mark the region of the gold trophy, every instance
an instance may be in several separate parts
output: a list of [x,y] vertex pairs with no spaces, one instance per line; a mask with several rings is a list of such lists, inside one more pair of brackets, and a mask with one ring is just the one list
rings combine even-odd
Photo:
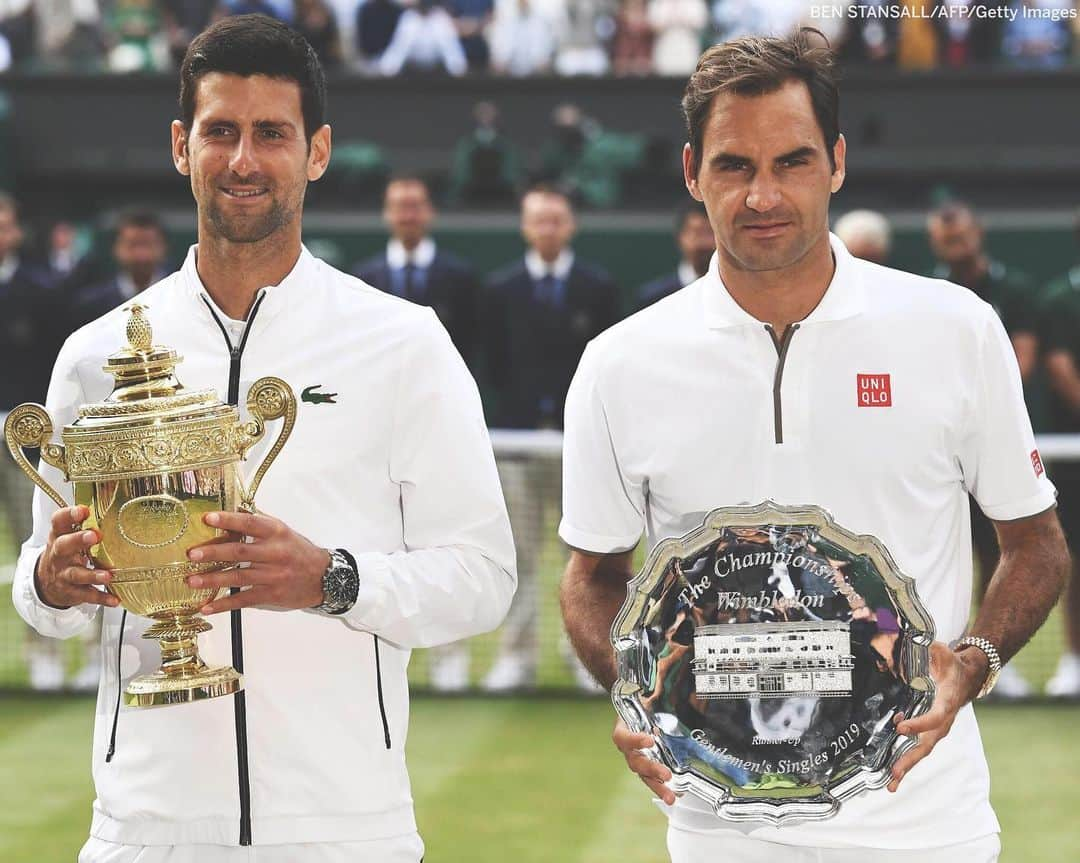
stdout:
[[[237,407],[222,403],[213,390],[189,391],[180,384],[173,371],[182,358],[171,348],[154,345],[144,306],[132,304],[126,330],[128,346],[109,357],[104,369],[115,378],[114,390],[104,402],[80,406],[78,418],[62,430],[63,445],[52,444],[53,423],[44,407],[24,402],[11,411],[3,427],[7,446],[20,468],[62,508],[68,505],[27,460],[22,448],[40,448],[41,459],[63,472],[74,488],[74,503],[90,509],[84,527],[97,531],[100,541],[89,549],[93,564],[114,574],[107,588],[129,611],[155,620],[142,637],[160,640],[162,664],[155,672],[133,678],[125,690],[124,703],[138,707],[180,703],[231,694],[241,689],[241,675],[230,666],[210,668],[198,656],[197,635],[213,628],[197,611],[223,591],[216,589],[192,589],[184,580],[193,573],[230,568],[218,562],[197,563],[187,560],[188,549],[226,536],[226,532],[204,524],[203,515],[213,511],[253,511],[253,499],[262,478],[291,433],[296,418],[296,399],[289,385],[277,377],[259,378],[247,393],[247,407],[252,419],[242,424]],[[238,476],[237,464],[263,435],[268,421],[284,418],[279,435],[245,491]]]

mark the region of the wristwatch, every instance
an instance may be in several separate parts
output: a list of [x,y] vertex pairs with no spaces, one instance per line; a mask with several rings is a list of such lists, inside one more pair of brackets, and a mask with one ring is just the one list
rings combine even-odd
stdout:
[[350,554],[343,549],[328,549],[330,562],[322,577],[323,601],[313,609],[329,615],[339,615],[348,611],[355,603],[358,595],[359,577],[355,561]]
[[987,639],[976,636],[966,636],[954,642],[953,649],[959,650],[965,647],[974,647],[982,651],[988,659],[989,667],[986,678],[976,697],[983,698],[991,692],[1001,672],[1002,664],[999,653],[994,645]]

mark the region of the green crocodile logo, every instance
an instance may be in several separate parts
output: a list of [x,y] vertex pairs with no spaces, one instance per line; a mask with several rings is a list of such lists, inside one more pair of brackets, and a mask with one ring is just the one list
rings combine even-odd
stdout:
[[321,388],[323,385],[315,385],[304,388],[301,395],[301,400],[312,404],[319,404],[323,403],[336,404],[335,398],[338,393],[318,393],[313,391]]

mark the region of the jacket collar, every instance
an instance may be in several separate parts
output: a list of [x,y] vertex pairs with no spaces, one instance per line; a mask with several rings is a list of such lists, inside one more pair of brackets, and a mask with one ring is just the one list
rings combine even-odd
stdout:
[[[309,290],[320,262],[302,245],[298,259],[288,274],[276,285],[262,287],[256,296],[264,295],[255,324],[256,329],[262,329],[280,312],[299,302]],[[196,264],[197,244],[191,246],[179,272],[180,282],[185,294],[196,300],[200,308],[206,309],[206,303],[199,297],[205,297],[214,311],[224,323],[226,317],[206,290],[198,274]]]
[[421,269],[428,269],[433,263],[436,253],[436,242],[430,237],[426,237],[421,240],[413,251],[409,253],[398,239],[392,239],[388,242],[386,254],[387,265],[392,269],[400,269],[410,262],[415,266]]
[[[838,237],[830,233],[830,243],[835,263],[835,270],[831,281],[822,299],[802,323],[842,320],[857,315],[863,311],[865,302],[864,290],[862,282],[865,263],[853,258]],[[744,310],[731,296],[720,277],[718,267],[718,256],[714,253],[708,272],[702,279],[703,318],[707,327],[715,329],[746,325],[759,326],[763,323]]]

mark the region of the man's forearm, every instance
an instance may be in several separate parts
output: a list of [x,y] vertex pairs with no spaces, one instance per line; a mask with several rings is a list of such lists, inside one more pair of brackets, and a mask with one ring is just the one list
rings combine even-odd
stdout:
[[1070,565],[1070,557],[1055,510],[1028,519],[996,524],[1002,551],[1000,561],[971,629],[972,633],[989,639],[998,649],[1003,662],[1007,662],[1021,649],[1042,624],[1060,597]]
[[572,556],[560,587],[560,599],[564,621],[571,643],[588,670],[609,691],[617,677],[614,653],[609,638],[611,625],[626,597],[626,584],[633,576],[629,553],[599,557],[575,552]]

